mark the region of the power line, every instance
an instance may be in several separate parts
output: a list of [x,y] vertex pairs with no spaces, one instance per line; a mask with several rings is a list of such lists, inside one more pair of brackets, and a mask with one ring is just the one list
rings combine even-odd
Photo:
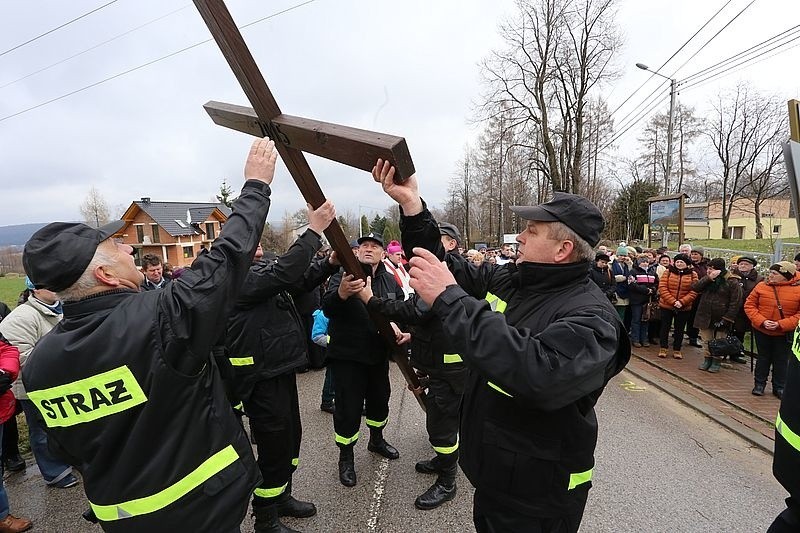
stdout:
[[[142,64],[80,88],[14,113],[0,118],[0,122],[7,120],[50,104],[120,77],[144,68],[151,65],[207,43],[213,40],[213,38],[209,38],[168,54]],[[238,27],[241,30],[311,3],[317,0],[306,0],[306,1]]]
[[[793,36],[800,32],[800,25],[797,25],[767,39],[712,65],[684,78],[682,82],[687,83],[693,79],[707,74],[743,57],[753,54],[777,41]],[[788,41],[781,44],[785,44],[792,41]],[[754,56],[758,57],[764,53]]]
[[0,57],[20,48],[73,23],[117,2],[119,0],[112,0],[105,4],[79,16],[54,28],[32,38],[0,53]]
[[644,110],[633,119],[620,131],[613,136],[611,140],[610,140],[598,149],[598,152],[602,151],[611,146],[618,140],[624,136],[645,117],[655,110],[658,106],[662,104],[665,99],[665,95],[669,91],[665,90],[660,94],[650,107]]
[[53,63],[0,86],[0,90],[4,88],[24,80],[61,64],[110,43],[127,35],[170,16],[178,12],[191,6],[193,4],[187,4],[182,7],[174,10],[166,14],[151,20],[127,31],[90,47],[70,56]]
[[[734,0],[728,0],[725,4],[694,33],[688,40],[683,43],[679,49],[675,52],[659,67],[655,70],[661,70],[679,53],[704,29]],[[652,74],[647,80],[646,80],[636,89],[614,110],[609,114],[612,116],[618,111],[656,75]]]

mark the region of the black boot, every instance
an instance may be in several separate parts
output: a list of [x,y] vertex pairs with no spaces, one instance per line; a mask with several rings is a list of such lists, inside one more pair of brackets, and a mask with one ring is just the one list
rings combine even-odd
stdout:
[[278,509],[277,504],[273,504],[253,506],[253,515],[255,518],[254,529],[255,533],[301,533],[296,530],[290,528],[283,524],[279,519]]
[[435,483],[415,500],[415,507],[421,510],[431,510],[454,498],[456,493],[456,481],[455,481],[457,466],[454,464],[441,471]]
[[399,453],[396,448],[387,443],[382,434],[382,429],[370,428],[370,439],[368,443],[368,450],[378,454],[388,459],[394,460],[399,458]]
[[415,470],[420,473],[427,474],[437,474],[441,472],[441,466],[438,460],[438,455],[433,458],[429,460],[425,460],[417,462],[415,466]]
[[756,383],[752,391],[752,394],[758,396],[763,396],[765,391],[765,385],[763,384]]
[[353,445],[349,445],[340,447],[339,470],[339,475],[340,481],[344,486],[351,487],[356,485],[357,480],[354,465]]
[[313,503],[298,500],[292,496],[292,480],[290,479],[286,489],[282,495],[278,497],[277,502],[279,516],[288,516],[296,518],[307,518],[313,516],[317,513],[317,509]]

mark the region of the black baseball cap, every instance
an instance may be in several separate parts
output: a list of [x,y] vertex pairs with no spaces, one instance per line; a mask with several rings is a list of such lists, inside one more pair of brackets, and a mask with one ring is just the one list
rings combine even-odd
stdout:
[[57,222],[49,224],[36,232],[25,245],[23,253],[23,268],[37,289],[48,289],[55,292],[63,291],[73,285],[81,276],[91,261],[99,244],[119,231],[126,224],[121,219],[95,229],[83,223],[71,223]]
[[440,222],[438,225],[440,231],[440,235],[446,235],[457,241],[459,245],[463,243],[460,233],[456,226],[452,224],[444,222]]
[[552,200],[548,202],[534,206],[511,206],[510,209],[519,216],[527,220],[549,222],[561,222],[572,230],[592,247],[596,246],[600,239],[600,234],[604,228],[605,223],[602,214],[594,204],[584,197],[564,192],[556,192]]
[[382,247],[384,247],[383,236],[378,233],[372,232],[368,234],[362,236],[356,241],[360,246],[363,242],[367,240],[371,240],[376,242]]

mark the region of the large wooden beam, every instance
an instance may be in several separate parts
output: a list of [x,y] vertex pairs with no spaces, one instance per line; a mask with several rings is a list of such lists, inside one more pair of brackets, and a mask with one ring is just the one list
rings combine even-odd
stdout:
[[266,123],[261,121],[253,108],[214,101],[210,101],[203,106],[216,124],[255,136],[269,135],[272,139],[287,146],[356,168],[370,172],[377,159],[389,160],[396,170],[396,180],[401,183],[416,172],[405,139],[401,137],[310,119],[281,114]]
[[[193,0],[199,12],[253,107],[254,112],[260,123],[269,124],[282,114],[278,105],[244,41],[223,0]],[[317,208],[325,201],[325,197],[301,150],[275,139],[276,148],[304,198],[312,207]],[[409,363],[406,349],[396,345],[392,329],[386,317],[370,314],[383,338],[392,349],[393,357],[423,410],[425,409],[424,396],[418,378]],[[351,274],[360,279],[366,279],[366,275],[360,263],[355,257],[343,232],[337,221],[333,219],[325,234],[347,273]],[[263,131],[258,131],[257,136],[263,136]]]

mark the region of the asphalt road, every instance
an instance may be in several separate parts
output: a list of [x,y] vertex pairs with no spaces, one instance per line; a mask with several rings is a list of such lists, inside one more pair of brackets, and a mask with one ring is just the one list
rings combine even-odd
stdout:
[[[598,406],[600,433],[594,481],[581,532],[763,532],[781,508],[785,493],[771,476],[771,458],[733,434],[657,390],[631,383],[631,375],[622,374],[609,385]],[[299,469],[294,478],[294,495],[317,503],[319,515],[305,520],[285,519],[287,525],[306,532],[449,532],[472,531],[471,508],[472,488],[460,473],[458,497],[438,510],[425,512],[414,509],[413,499],[428,487],[434,478],[414,472],[414,463],[433,454],[426,439],[422,412],[409,392],[403,391],[402,377],[392,364],[393,397],[385,437],[400,450],[401,458],[392,462],[366,451],[366,437],[356,445],[357,486],[349,489],[339,484],[331,416],[318,410],[324,372],[314,371],[297,376],[305,431]],[[63,490],[46,488],[33,465],[25,473],[5,476],[13,514],[32,518],[37,532],[96,532],[101,529],[82,521],[78,516],[87,505],[80,487]],[[242,531],[253,531],[250,519],[243,524]]]

